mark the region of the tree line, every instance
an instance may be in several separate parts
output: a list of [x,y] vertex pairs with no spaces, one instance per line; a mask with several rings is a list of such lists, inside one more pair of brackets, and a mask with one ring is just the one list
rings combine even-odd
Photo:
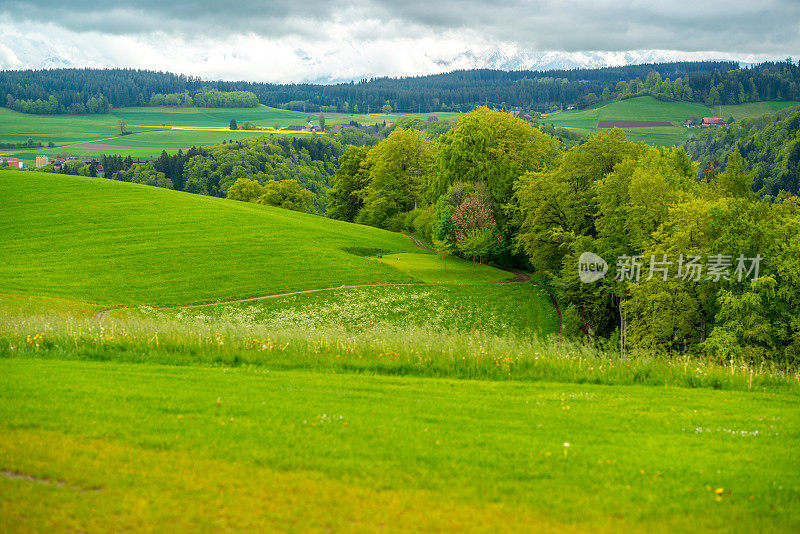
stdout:
[[[788,59],[781,62],[766,62],[741,69],[737,62],[675,62],[603,68],[550,71],[504,71],[484,69],[462,70],[427,76],[364,79],[357,82],[333,84],[277,84],[246,82],[204,81],[195,77],[131,69],[69,69],[0,71],[0,95],[5,95],[5,107],[31,113],[102,113],[113,107],[157,105],[187,105],[190,96],[194,105],[212,105],[216,102],[196,98],[213,90],[223,94],[234,92],[252,93],[261,104],[308,112],[342,112],[363,113],[387,110],[399,112],[469,111],[480,105],[506,109],[515,108],[544,111],[568,105],[587,106],[596,102],[647,94],[664,99],[702,102],[711,105],[770,100],[800,100],[800,66]],[[248,94],[246,102],[253,103]]]

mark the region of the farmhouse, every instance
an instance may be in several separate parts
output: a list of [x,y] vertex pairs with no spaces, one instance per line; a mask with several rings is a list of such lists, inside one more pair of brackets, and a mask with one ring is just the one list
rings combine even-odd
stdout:
[[6,163],[10,166],[14,168],[23,169],[23,163],[21,159],[10,157],[0,157],[0,164]]
[[702,120],[702,126],[720,126],[725,124],[724,120],[720,118],[714,117],[704,117]]
[[[530,120],[532,119],[531,115],[526,112],[518,110],[512,110],[507,113],[513,117],[519,118],[525,120]],[[545,116],[547,115],[542,115]]]

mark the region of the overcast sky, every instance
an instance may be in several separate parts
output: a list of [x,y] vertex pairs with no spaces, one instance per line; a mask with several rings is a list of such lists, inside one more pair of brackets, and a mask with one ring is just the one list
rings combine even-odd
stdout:
[[[597,52],[613,64],[641,57],[688,59],[730,58],[748,61],[795,56],[800,52],[800,0],[704,0],[651,2],[638,0],[562,0],[480,2],[475,0],[424,0],[288,1],[141,0],[136,2],[83,1],[75,2],[45,0],[27,1],[0,0],[0,11],[4,22],[0,30],[0,69],[54,66],[118,66],[166,70],[214,79],[291,82],[357,79],[364,76],[425,74],[486,64],[487,58],[501,56],[534,61],[547,52]],[[597,58],[599,54],[576,54],[572,58]],[[607,53],[633,51],[630,55]]]

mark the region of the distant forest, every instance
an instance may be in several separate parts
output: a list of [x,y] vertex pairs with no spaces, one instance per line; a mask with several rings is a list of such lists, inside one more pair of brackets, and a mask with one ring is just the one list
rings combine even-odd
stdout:
[[545,112],[562,106],[584,107],[599,102],[649,94],[663,100],[703,102],[708,105],[723,105],[757,101],[800,100],[800,64],[788,59],[780,62],[767,62],[742,69],[737,62],[675,62],[592,69],[545,71],[460,70],[436,75],[396,78],[385,77],[331,85],[204,81],[197,77],[131,69],[69,69],[0,71],[0,96],[7,108],[29,113],[108,113],[112,107],[148,106],[159,102],[196,103],[212,90],[224,93],[235,91],[250,92],[261,104],[308,112],[377,112],[389,105],[394,112],[468,111],[480,105],[504,109],[514,108]]

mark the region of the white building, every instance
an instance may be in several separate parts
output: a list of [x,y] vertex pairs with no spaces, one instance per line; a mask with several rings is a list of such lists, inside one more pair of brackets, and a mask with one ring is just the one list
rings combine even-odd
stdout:
[[45,166],[49,163],[49,156],[39,155],[37,156],[36,157],[36,168],[39,168]]

